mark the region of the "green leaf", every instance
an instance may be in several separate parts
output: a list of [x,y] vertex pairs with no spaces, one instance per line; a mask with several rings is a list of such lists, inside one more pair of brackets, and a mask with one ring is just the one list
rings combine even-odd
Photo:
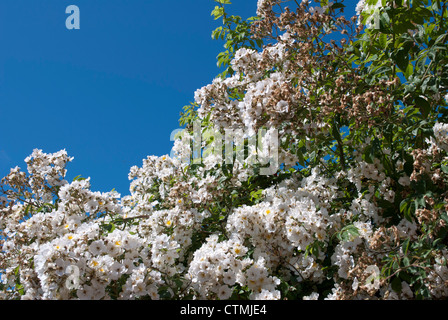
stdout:
[[22,284],[18,284],[20,285],[17,285],[16,289],[20,295],[24,295],[24,286]]
[[409,80],[410,76],[413,74],[414,70],[413,64],[409,63],[408,64],[405,71],[403,72],[405,77],[406,77],[407,80]]
[[417,197],[414,201],[416,209],[421,208],[419,207],[423,207],[423,209],[426,205],[425,201],[423,197],[424,196],[421,196]]
[[443,41],[441,40],[444,40],[447,36],[445,33],[443,34],[438,37],[437,38],[435,41],[434,45],[438,44],[439,43]]
[[448,225],[448,216],[446,212],[443,212],[441,215],[441,219],[447,223]]
[[19,274],[20,266],[17,266],[14,270],[15,277],[16,276],[20,275]]
[[405,240],[402,244],[402,250],[404,255],[406,256],[409,248],[410,243],[410,239],[409,238]]
[[116,225],[113,223],[109,223],[111,224],[103,225],[103,227],[108,233],[112,233],[116,228]]
[[381,33],[379,37],[379,42],[380,46],[382,49],[386,49],[387,45],[387,35],[383,33]]
[[399,68],[403,71],[405,72],[408,66],[409,62],[408,51],[409,53],[409,49],[407,46],[405,47],[400,48],[394,56],[394,60]]
[[415,203],[413,202],[412,202],[407,209],[407,210],[404,211],[404,218],[410,222],[412,223],[413,221],[411,209],[414,204],[415,207]]
[[424,117],[427,117],[431,110],[431,106],[427,100],[419,96],[415,98],[415,103]]
[[353,225],[348,225],[341,229],[341,231],[337,234],[339,240],[346,241],[350,241],[350,240],[359,236],[359,230]]
[[448,174],[448,166],[446,165],[441,165],[441,170],[446,174]]
[[211,13],[212,17],[213,15],[215,20],[216,20],[222,16],[224,15],[224,9],[223,7],[215,6],[214,10]]
[[400,206],[400,212],[402,213],[408,208],[409,204],[409,199],[405,199],[401,201]]
[[334,3],[331,7],[333,8],[331,9],[337,10],[335,9],[345,8],[346,6],[342,3]]
[[385,32],[389,33],[391,31],[389,30],[390,24],[390,19],[389,15],[385,12],[382,12],[380,16],[379,23],[380,30],[381,32]]
[[404,257],[402,260],[403,265],[406,267],[410,266],[410,261],[408,257]]
[[262,189],[258,189],[260,190],[252,191],[250,194],[250,199],[251,201],[255,201],[261,199],[263,190]]
[[394,277],[394,278],[391,283],[391,286],[394,291],[398,293],[400,293],[402,291],[402,287],[401,280],[399,277]]
[[86,180],[86,178],[84,178],[80,175],[76,176],[74,179],[73,177],[73,181],[79,181]]
[[299,164],[303,167],[305,166],[305,160],[303,154],[299,149],[296,154],[298,156],[298,160]]
[[27,216],[31,208],[31,204],[28,204],[25,210],[25,211],[24,215]]

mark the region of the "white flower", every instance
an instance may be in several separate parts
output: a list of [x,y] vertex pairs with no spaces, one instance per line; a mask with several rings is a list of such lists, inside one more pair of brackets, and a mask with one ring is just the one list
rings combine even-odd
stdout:
[[93,199],[86,203],[85,208],[86,212],[93,213],[94,213],[98,210],[99,204],[96,200]]
[[435,144],[436,142],[437,147],[444,150],[448,152],[448,123],[444,123],[436,122],[434,126],[433,125],[433,130],[436,141]]
[[252,299],[257,300],[279,300],[281,297],[281,295],[280,291],[276,290],[272,291],[266,289],[262,289],[259,293],[252,294]]
[[83,287],[77,290],[77,297],[81,300],[93,300],[95,292],[91,286],[83,286]]
[[151,284],[146,289],[148,293],[148,294],[152,300],[159,300],[160,298],[157,287],[155,285]]
[[371,25],[375,26],[376,21],[375,21],[378,10],[378,9],[382,7],[382,2],[381,0],[377,0],[372,4],[367,4],[366,0],[360,0],[357,5],[355,11],[356,9],[356,13],[358,16],[358,25],[361,24],[362,16],[366,15],[370,16],[367,19],[366,23],[366,27],[369,28],[373,26]]
[[124,274],[125,268],[122,264],[116,261],[110,266],[110,271],[109,276],[111,280],[117,280],[122,276],[120,275]]
[[269,5],[270,1],[271,0],[258,0],[257,5],[257,10],[256,12],[258,16],[264,16],[264,12]]
[[407,175],[403,175],[405,176],[400,177],[398,181],[399,184],[403,186],[409,186],[410,184],[410,177],[407,176]]
[[392,190],[388,190],[384,195],[384,198],[385,200],[393,203],[394,201],[395,196],[395,192],[391,189]]
[[359,282],[357,278],[358,277],[355,277],[352,284],[352,288],[355,292],[357,290],[359,286]]
[[229,298],[230,298],[231,294],[232,294],[232,290],[229,286],[225,285],[221,285],[223,286],[219,287],[217,294],[218,294],[218,298],[221,300],[225,300]]
[[95,256],[96,256],[100,255],[106,251],[106,246],[105,246],[103,241],[102,240],[99,240],[92,242],[89,247],[89,251]]
[[231,270],[229,270],[223,273],[223,282],[228,285],[231,286],[233,286],[235,284],[236,280],[236,274]]
[[303,299],[304,300],[318,300],[319,294],[320,293],[314,292],[312,294],[308,296],[304,296]]

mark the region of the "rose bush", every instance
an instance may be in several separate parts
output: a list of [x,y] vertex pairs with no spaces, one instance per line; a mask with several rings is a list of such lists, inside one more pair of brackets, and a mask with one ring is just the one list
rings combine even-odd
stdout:
[[212,15],[224,23],[212,33],[212,38],[225,40],[225,51],[218,55],[218,64],[224,71],[210,84],[196,91],[194,103],[185,106],[179,122],[184,128],[175,141],[172,154],[161,157],[149,156],[130,170],[130,195],[95,192],[90,189],[89,179],[78,177],[71,182],[66,181],[66,166],[72,159],[64,150],[50,155],[36,149],[26,160],[27,173],[16,166],[1,182],[0,227],[2,234],[0,260],[1,279],[0,299],[439,299],[448,297],[447,236],[448,224],[448,71],[448,5],[443,1],[361,0],[356,7],[357,15],[349,19],[344,18],[344,3],[323,1],[315,5],[305,1],[258,0],[256,16],[245,21],[225,11],[229,0],[218,0]]

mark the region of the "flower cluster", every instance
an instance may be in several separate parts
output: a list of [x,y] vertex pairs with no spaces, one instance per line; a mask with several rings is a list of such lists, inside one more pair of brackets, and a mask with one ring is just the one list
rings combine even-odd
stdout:
[[[125,196],[112,192],[91,191],[90,178],[77,177],[71,182],[66,180],[68,163],[73,160],[64,150],[50,155],[36,149],[26,160],[27,172],[15,167],[2,179],[0,187],[0,299],[340,299],[440,299],[448,297],[448,215],[448,117],[443,111],[427,110],[419,95],[407,106],[410,91],[386,65],[371,70],[359,58],[369,56],[367,45],[353,44],[363,27],[336,14],[341,3],[329,3],[324,7],[311,7],[309,1],[295,2],[296,11],[284,6],[284,0],[259,0],[257,6],[258,19],[251,21],[251,38],[267,42],[260,50],[243,44],[233,51],[228,62],[230,72],[194,92],[196,109],[182,116],[186,127],[178,136],[170,156],[148,156],[141,165],[130,168],[130,194]],[[260,173],[276,157],[279,165],[268,175]],[[373,8],[362,0],[357,7],[358,15]],[[340,40],[326,42],[327,36],[339,32]],[[232,140],[221,139],[230,131]],[[273,156],[269,147],[278,148]]]

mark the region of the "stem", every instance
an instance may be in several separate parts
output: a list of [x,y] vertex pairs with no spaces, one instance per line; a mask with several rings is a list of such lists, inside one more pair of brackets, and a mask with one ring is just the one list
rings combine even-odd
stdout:
[[346,170],[345,159],[343,148],[342,144],[341,146],[341,142],[342,141],[338,140],[338,147],[340,154],[340,156],[342,167],[344,171]]
[[145,218],[149,218],[151,216],[149,215],[141,215],[139,216],[131,217],[127,218],[123,218],[122,221],[125,222],[135,219]]

